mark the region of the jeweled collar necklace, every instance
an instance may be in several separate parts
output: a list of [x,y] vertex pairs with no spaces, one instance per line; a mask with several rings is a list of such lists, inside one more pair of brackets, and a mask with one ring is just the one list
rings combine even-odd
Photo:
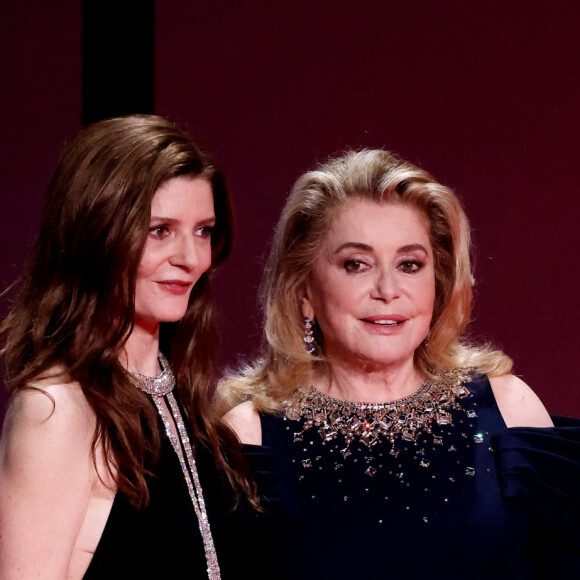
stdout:
[[434,421],[440,425],[447,425],[451,420],[451,411],[460,407],[458,400],[469,396],[469,391],[465,384],[469,379],[469,373],[458,370],[440,374],[437,379],[427,380],[417,392],[405,398],[385,403],[354,403],[333,398],[312,387],[301,387],[288,399],[283,402],[287,419],[296,420],[304,419],[303,431],[316,427],[324,441],[331,441],[340,434],[344,436],[347,448],[353,440],[358,439],[370,448],[385,437],[392,445],[399,438],[405,441],[415,441],[423,433],[431,433],[431,425]]

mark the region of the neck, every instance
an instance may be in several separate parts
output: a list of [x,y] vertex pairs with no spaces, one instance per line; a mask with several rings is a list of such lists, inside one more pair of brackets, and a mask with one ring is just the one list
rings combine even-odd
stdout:
[[153,331],[149,331],[136,326],[124,345],[124,360],[121,361],[128,371],[148,376],[157,376],[161,370],[157,357],[159,349],[159,326]]
[[327,371],[313,379],[313,384],[318,390],[332,397],[343,401],[377,403],[389,402],[409,396],[419,390],[424,380],[416,370],[412,360],[400,365],[377,365],[367,364],[353,365],[343,360],[334,360],[330,359]]

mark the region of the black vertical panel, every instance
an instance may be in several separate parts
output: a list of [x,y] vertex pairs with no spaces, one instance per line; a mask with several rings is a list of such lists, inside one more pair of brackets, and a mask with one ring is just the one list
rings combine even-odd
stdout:
[[154,0],[83,0],[83,64],[82,83],[83,95],[82,120],[85,125],[105,118],[133,113],[154,113]]

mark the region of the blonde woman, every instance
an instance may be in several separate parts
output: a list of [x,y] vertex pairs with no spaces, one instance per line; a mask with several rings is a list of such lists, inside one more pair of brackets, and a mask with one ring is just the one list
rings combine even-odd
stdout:
[[[290,578],[516,578],[557,577],[574,569],[577,559],[580,467],[578,429],[558,430],[538,398],[525,383],[510,373],[512,362],[506,355],[487,346],[473,346],[463,337],[470,318],[472,283],[468,221],[456,196],[428,173],[379,149],[344,154],[303,175],[293,188],[278,225],[264,280],[266,350],[260,360],[220,386],[221,399],[231,409],[224,418],[236,431],[251,461],[270,459],[269,475],[256,471],[257,482],[277,523],[265,541]],[[550,542],[540,542],[539,528]],[[570,548],[565,558],[556,550]]]

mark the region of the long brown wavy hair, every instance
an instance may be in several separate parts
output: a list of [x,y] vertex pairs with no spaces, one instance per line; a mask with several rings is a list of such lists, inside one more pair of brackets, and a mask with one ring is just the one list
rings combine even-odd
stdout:
[[7,387],[11,393],[29,388],[37,378],[58,372],[78,383],[96,416],[96,429],[93,440],[93,461],[98,445],[102,445],[119,489],[136,508],[148,504],[146,477],[153,465],[160,446],[157,414],[151,400],[129,382],[126,371],[118,358],[133,327],[136,278],[147,237],[153,195],[164,182],[178,176],[201,177],[212,185],[216,223],[212,236],[212,265],[193,287],[186,314],[180,322],[160,324],[160,348],[170,362],[177,379],[180,400],[190,422],[195,442],[214,449],[217,462],[245,491],[248,485],[232,434],[219,421],[210,402],[218,340],[210,300],[210,282],[214,269],[227,257],[231,246],[232,215],[225,177],[185,131],[160,116],[133,115],[98,122],[84,129],[63,151],[51,179],[43,209],[40,230],[28,264],[16,286],[17,292],[12,307],[0,330]]

